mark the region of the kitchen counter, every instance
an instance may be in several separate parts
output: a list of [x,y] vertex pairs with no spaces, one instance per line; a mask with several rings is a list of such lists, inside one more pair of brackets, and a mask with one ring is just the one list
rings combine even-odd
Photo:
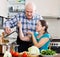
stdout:
[[53,57],[60,57],[60,54],[57,55]]
[[[60,54],[57,55],[53,57],[60,57]],[[3,57],[3,54],[0,53],[0,57]],[[21,57],[20,55],[19,57]],[[40,55],[39,57],[41,57]]]
[[60,57],[60,54],[58,54],[54,56],[48,56],[50,55],[44,56],[42,57]]

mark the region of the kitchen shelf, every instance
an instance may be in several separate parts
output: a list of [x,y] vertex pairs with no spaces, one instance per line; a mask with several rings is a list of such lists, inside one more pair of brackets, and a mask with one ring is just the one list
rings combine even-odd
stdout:
[[8,0],[8,16],[11,17],[14,15],[17,15],[14,13],[18,13],[24,10],[25,6],[25,0]]
[[14,13],[18,13],[23,11],[24,10],[19,11],[18,10],[14,11],[10,11],[8,12]]

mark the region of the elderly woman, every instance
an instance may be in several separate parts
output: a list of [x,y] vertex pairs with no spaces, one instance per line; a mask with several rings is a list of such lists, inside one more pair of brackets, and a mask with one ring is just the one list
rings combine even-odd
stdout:
[[34,32],[29,31],[26,33],[31,35],[31,38],[28,37],[30,36],[24,36],[22,30],[22,26],[21,22],[19,23],[18,24],[20,36],[20,39],[21,37],[23,41],[23,38],[27,39],[28,41],[32,38],[33,45],[39,48],[41,52],[42,49],[47,50],[49,46],[50,42],[49,38],[50,40],[50,34],[47,32],[48,26],[47,22],[44,20],[39,20],[37,23],[36,28],[36,32],[32,33]]

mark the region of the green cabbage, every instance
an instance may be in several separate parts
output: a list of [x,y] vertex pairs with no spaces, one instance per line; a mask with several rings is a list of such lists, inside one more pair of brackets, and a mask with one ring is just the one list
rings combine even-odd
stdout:
[[36,46],[32,46],[28,48],[29,55],[30,54],[40,55],[40,51],[39,48],[36,47]]

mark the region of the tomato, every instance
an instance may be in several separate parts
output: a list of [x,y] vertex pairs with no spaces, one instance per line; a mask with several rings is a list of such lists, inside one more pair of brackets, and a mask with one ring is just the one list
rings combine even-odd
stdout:
[[17,53],[16,51],[14,54],[15,57],[18,57],[19,55],[18,51]]
[[12,56],[18,57],[19,55],[19,53],[12,50],[9,52],[13,55]]
[[15,52],[15,51],[11,50],[10,52],[13,56]]
[[27,57],[27,53],[24,52],[22,55],[22,57]]

